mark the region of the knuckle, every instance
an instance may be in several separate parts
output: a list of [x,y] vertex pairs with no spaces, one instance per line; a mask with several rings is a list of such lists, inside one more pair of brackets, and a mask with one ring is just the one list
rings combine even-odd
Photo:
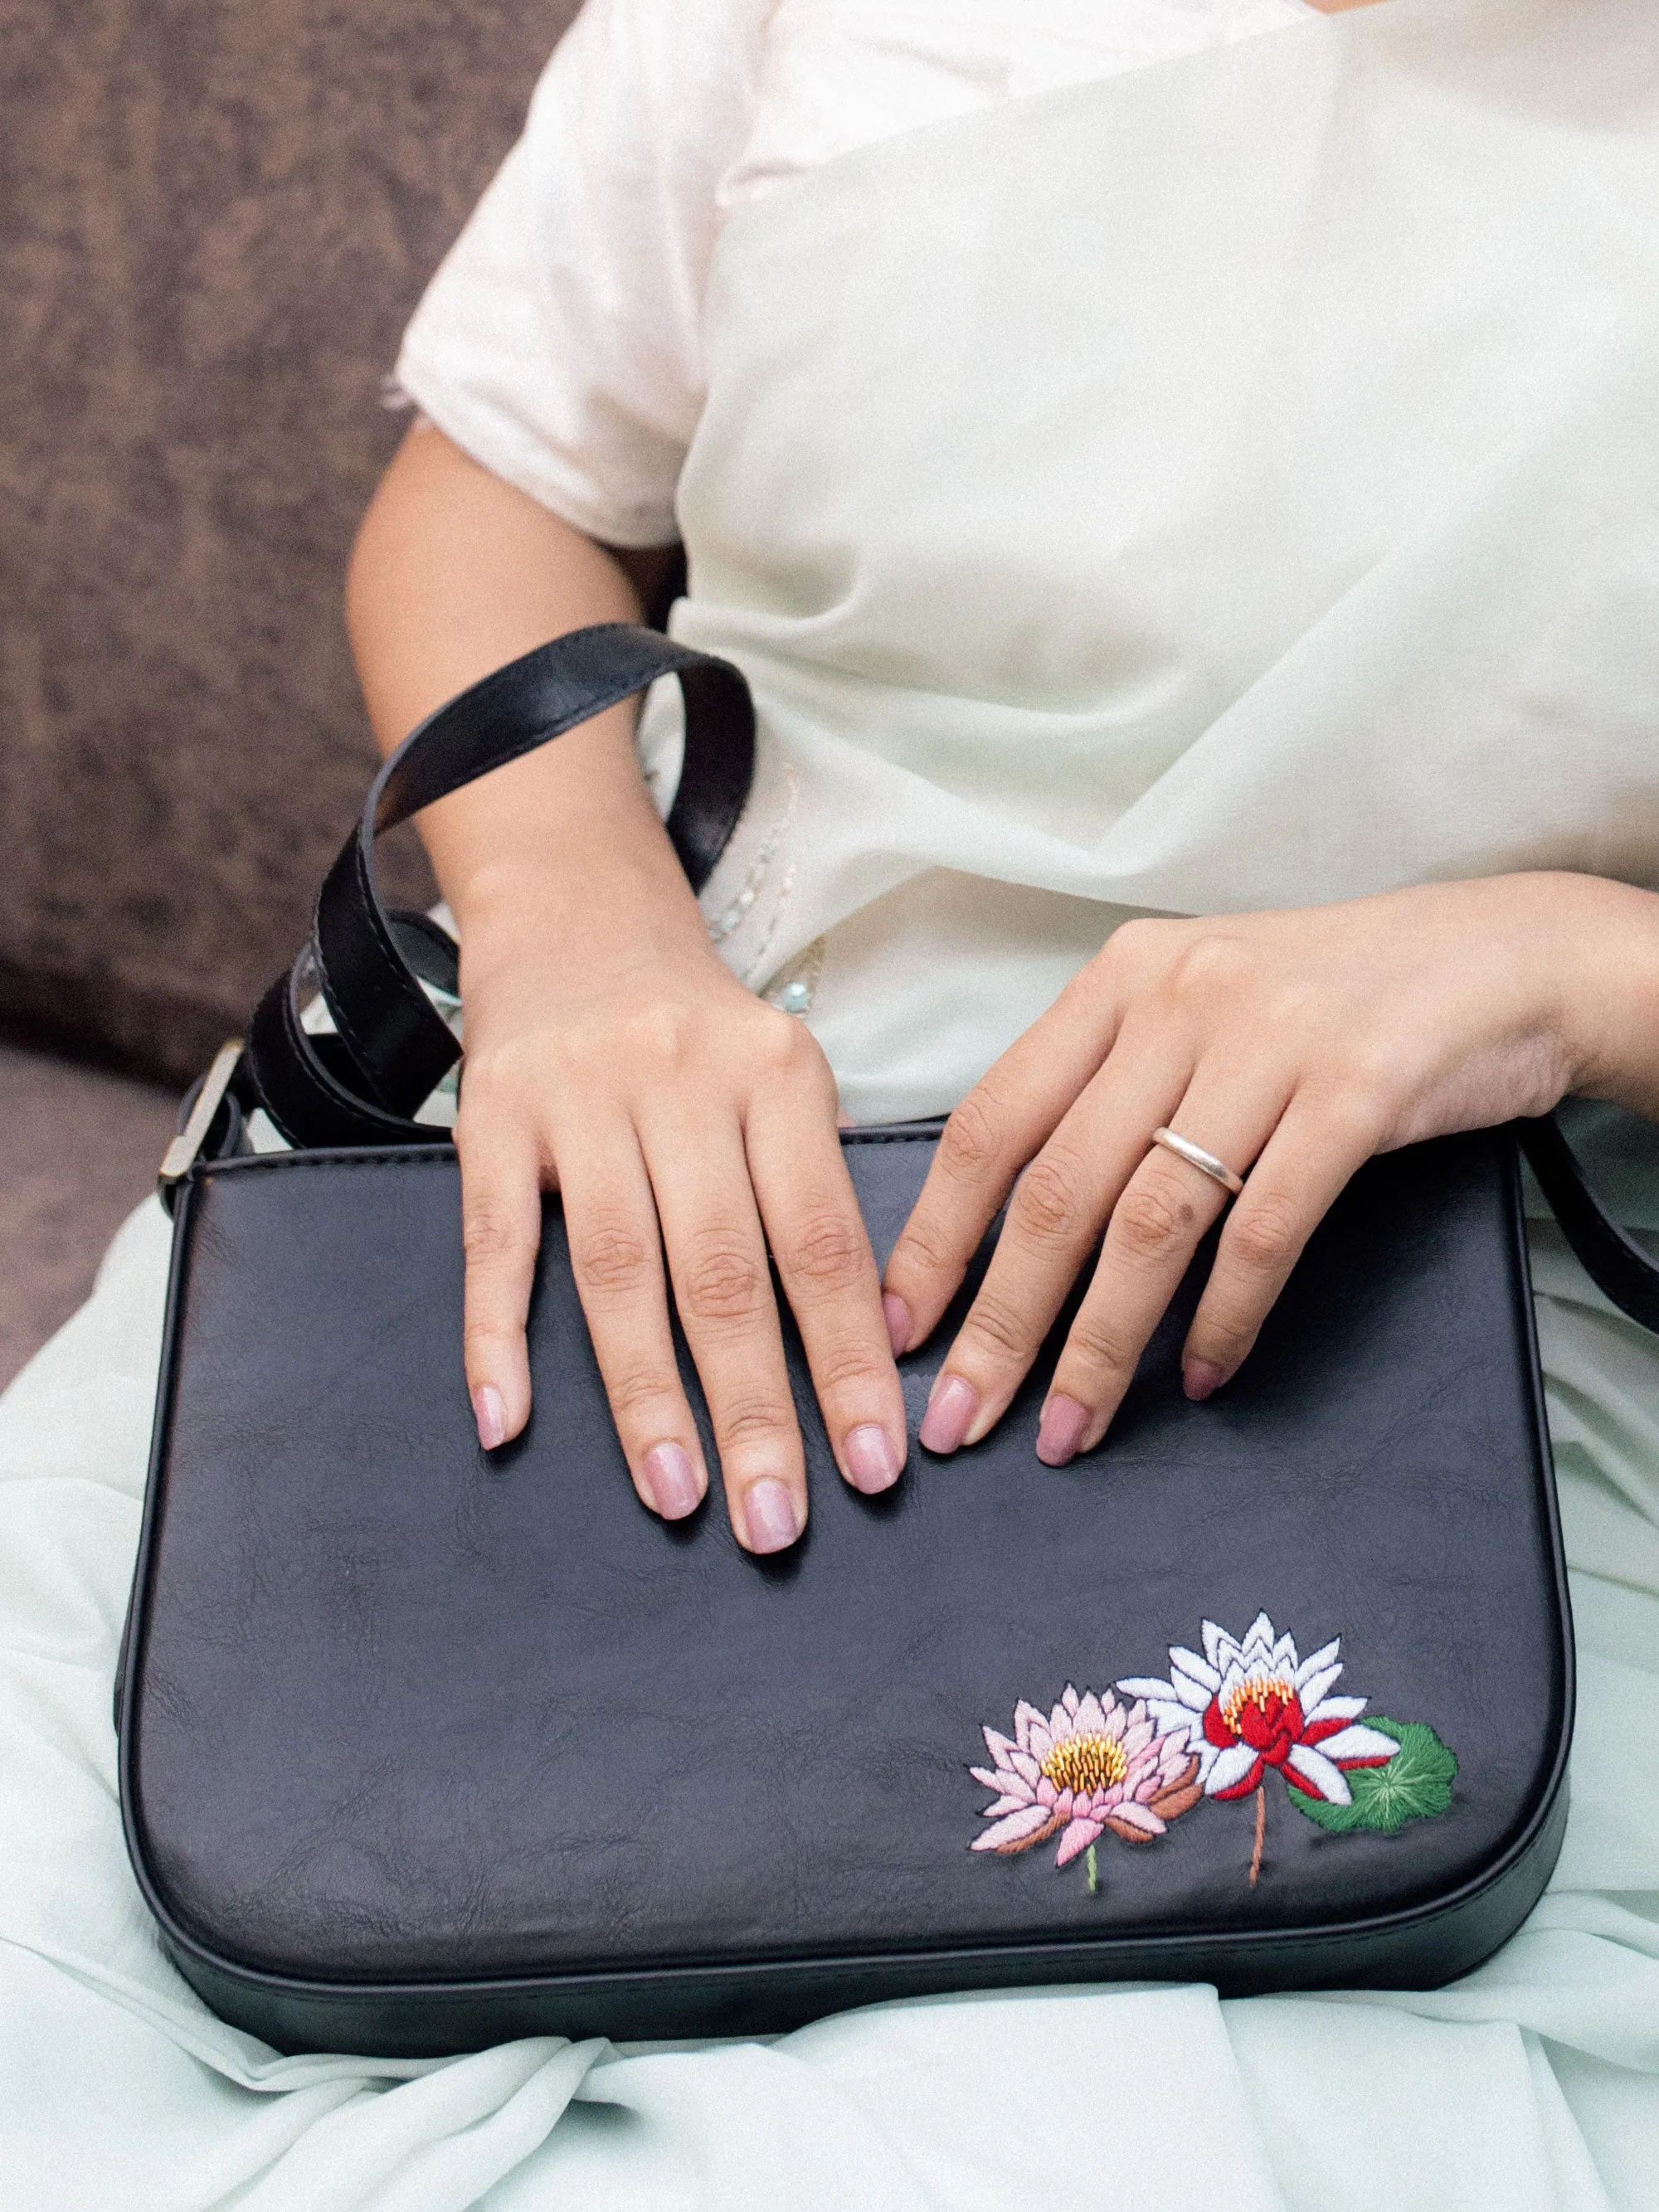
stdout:
[[534,1144],[550,1124],[550,1109],[579,1075],[589,1096],[607,1071],[585,1066],[574,1041],[562,1035],[535,1031],[469,1042],[462,1061],[457,1104],[456,1139],[465,1156],[468,1147],[495,1146],[506,1132],[525,1144]]
[[785,1075],[817,1079],[828,1073],[828,1061],[819,1043],[802,1021],[768,1007],[763,1028],[769,1065]]
[[1353,1158],[1367,1158],[1382,1148],[1387,1133],[1389,1116],[1382,1103],[1393,1086],[1395,1070],[1380,1052],[1370,1057],[1370,1066],[1360,1061],[1351,1068],[1347,1079],[1333,1085],[1316,1100],[1320,1116],[1340,1146]]
[[1289,1273],[1303,1243],[1302,1226],[1296,1208],[1284,1194],[1263,1192],[1260,1196],[1243,1201],[1227,1228],[1228,1256],[1255,1273],[1275,1277]]
[[909,1277],[929,1277],[945,1271],[954,1266],[957,1255],[929,1221],[914,1218],[896,1243],[888,1264],[887,1274],[889,1281],[899,1281]]
[[940,1138],[938,1155],[940,1164],[955,1176],[970,1182],[984,1181],[996,1170],[1001,1158],[1002,1143],[996,1110],[982,1084],[969,1094],[950,1115]]
[[761,1310],[766,1290],[763,1269],[747,1243],[730,1235],[715,1235],[704,1240],[685,1267],[679,1289],[680,1303],[687,1318],[707,1322],[726,1322],[751,1319]]
[[1155,1264],[1169,1259],[1193,1237],[1197,1212],[1192,1199],[1161,1173],[1133,1182],[1118,1203],[1112,1218],[1111,1232],[1118,1250],[1129,1259]]
[[1010,1210],[1017,1231],[1037,1243],[1069,1243],[1076,1233],[1083,1212],[1081,1164],[1052,1147],[1038,1156],[1021,1178]]
[[463,1227],[463,1247],[469,1266],[516,1258],[526,1249],[526,1242],[513,1216],[505,1210],[489,1203],[476,1201],[464,1209]]
[[579,1280],[593,1289],[610,1293],[627,1292],[641,1288],[651,1274],[654,1255],[633,1224],[619,1220],[596,1223],[577,1239],[572,1249],[573,1264]]
[[695,1049],[697,1036],[688,1009],[670,1000],[655,1001],[631,1014],[621,1039],[605,1038],[599,1042],[599,1054],[609,1058],[619,1042],[624,1054],[635,1061],[671,1074],[682,1071]]
[[1066,1346],[1065,1366],[1067,1370],[1075,1369],[1092,1377],[1120,1377],[1132,1373],[1139,1359],[1139,1349],[1111,1327],[1105,1318],[1085,1307],[1075,1321]]
[[510,1048],[475,1041],[465,1053],[457,1118],[458,1135],[470,1130],[480,1119],[479,1109],[482,1104],[494,1112],[504,1109],[521,1085],[521,1054]]
[[865,1398],[883,1382],[882,1370],[862,1346],[850,1346],[821,1352],[813,1363],[813,1384],[821,1397],[852,1394]]
[[1231,996],[1253,979],[1257,964],[1253,949],[1241,936],[1207,928],[1190,939],[1176,957],[1172,967],[1172,980],[1178,990],[1209,999],[1224,994]]
[[1170,925],[1149,917],[1134,917],[1122,923],[1110,933],[1103,950],[1105,956],[1121,964],[1133,964],[1154,951],[1163,951]]
[[1218,1307],[1196,1317],[1188,1341],[1190,1353],[1218,1367],[1225,1374],[1231,1374],[1243,1362],[1254,1344],[1257,1324]]
[[503,1321],[492,1316],[473,1316],[465,1319],[463,1329],[463,1361],[470,1367],[488,1351],[496,1351],[509,1344],[513,1333]]
[[1000,1360],[1024,1360],[1034,1352],[1038,1338],[1029,1316],[1016,1304],[988,1287],[982,1287],[964,1323],[963,1334],[974,1345]]
[[860,1227],[838,1210],[827,1207],[809,1216],[787,1242],[783,1257],[785,1275],[793,1282],[799,1282],[817,1291],[833,1293],[846,1290],[862,1279],[868,1264],[867,1244]]
[[717,1434],[722,1452],[755,1443],[772,1444],[786,1433],[793,1419],[793,1407],[785,1401],[766,1397],[743,1398],[722,1408],[716,1416]]
[[651,1366],[632,1365],[606,1376],[606,1394],[613,1415],[620,1425],[628,1425],[676,1394],[669,1377]]

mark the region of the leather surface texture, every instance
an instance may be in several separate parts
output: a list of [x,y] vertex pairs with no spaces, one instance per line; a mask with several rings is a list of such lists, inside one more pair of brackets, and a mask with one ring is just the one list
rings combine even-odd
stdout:
[[[1533,1336],[1513,1139],[1503,1133],[1443,1139],[1370,1163],[1327,1218],[1235,1382],[1199,1407],[1181,1395],[1178,1351],[1208,1251],[1154,1341],[1107,1443],[1061,1472],[1042,1468],[1031,1446],[1054,1344],[986,1443],[942,1462],[916,1448],[895,1492],[865,1500],[837,1477],[791,1339],[811,1470],[812,1521],[794,1553],[760,1563],[736,1547],[718,1501],[673,1527],[642,1510],[624,1473],[550,1200],[531,1325],[537,1410],[523,1439],[488,1459],[477,1449],[461,1370],[458,1169],[447,1149],[272,1155],[197,1169],[179,1206],[167,1354],[120,1704],[123,1796],[135,1869],[179,1962],[220,2011],[288,2047],[457,2048],[535,2028],[647,2036],[782,2026],[839,2002],[1022,1980],[1194,1976],[1239,1989],[1357,1980],[1428,1986],[1468,1968],[1510,1934],[1540,1889],[1559,1845],[1573,1692],[1565,1580]],[[1259,1882],[1250,1885],[1251,1805],[1205,1802],[1144,1849],[1103,1839],[1097,1891],[1043,1850],[977,1854],[984,1724],[1010,1733],[1013,1705],[1167,1671],[1207,1618],[1241,1635],[1261,1609],[1307,1654],[1340,1636],[1345,1692],[1435,1730],[1459,1762],[1449,1810],[1393,1832],[1328,1833],[1272,1788]],[[931,1134],[849,1132],[845,1147],[879,1258],[891,1244],[924,1179]],[[953,1313],[902,1367],[912,1433],[990,1242]]]

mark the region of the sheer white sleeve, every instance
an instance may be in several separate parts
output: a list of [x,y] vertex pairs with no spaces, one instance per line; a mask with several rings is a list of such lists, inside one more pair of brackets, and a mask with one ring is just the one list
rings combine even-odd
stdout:
[[676,483],[705,397],[700,330],[703,296],[717,229],[719,183],[744,148],[752,123],[755,80],[773,0],[588,0],[538,82],[525,131],[434,278],[404,337],[396,381],[435,423],[478,461],[598,540],[631,548],[672,541]]

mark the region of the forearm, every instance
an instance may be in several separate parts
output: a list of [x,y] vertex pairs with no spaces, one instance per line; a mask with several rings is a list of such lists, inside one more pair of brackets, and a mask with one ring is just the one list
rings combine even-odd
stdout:
[[[552,637],[593,623],[641,619],[640,592],[618,559],[471,459],[434,427],[420,427],[404,441],[367,513],[351,560],[347,593],[348,626],[371,720],[382,751],[389,751],[423,716],[485,674]],[[442,889],[466,935],[495,934],[497,921],[520,930],[592,911],[595,896],[649,923],[647,934],[702,933],[696,909],[639,773],[632,744],[635,708],[629,702],[426,811],[418,823]]]

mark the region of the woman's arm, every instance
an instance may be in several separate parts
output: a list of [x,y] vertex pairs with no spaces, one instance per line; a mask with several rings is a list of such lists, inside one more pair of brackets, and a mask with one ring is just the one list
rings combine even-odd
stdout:
[[1249,1178],[1226,1219],[1213,1269],[1186,1339],[1183,1376],[1189,1397],[1203,1399],[1237,1371],[1312,1231],[1356,1170],[1371,1155],[1435,1135],[1544,1113],[1571,1091],[1611,1100],[1659,1119],[1659,896],[1595,877],[1540,872],[1412,889],[1322,908],[1126,925],[951,1116],[927,1186],[889,1264],[884,1288],[908,1322],[901,1343],[919,1342],[938,1322],[988,1224],[1012,1189],[1006,1225],[979,1295],[945,1363],[920,1434],[924,1445],[946,1452],[983,1436],[1006,1410],[1103,1227],[1103,1254],[1063,1352],[1042,1416],[1037,1454],[1056,1466],[1100,1442],[1199,1243],[1229,1201],[1210,1176],[1152,1140],[1164,1125]]
[[[419,825],[460,930],[467,1045],[458,1127],[466,1256],[465,1366],[482,1441],[492,1448],[524,1428],[532,1395],[524,1333],[545,1187],[561,1189],[578,1285],[635,1486],[646,1503],[671,1518],[691,1510],[708,1485],[704,1458],[672,1355],[663,1260],[708,1399],[735,1532],[751,1550],[773,1551],[793,1541],[806,1521],[805,1469],[766,1261],[769,1239],[796,1314],[842,1474],[871,1491],[896,1480],[906,1451],[902,1406],[871,1254],[838,1146],[834,1080],[810,1032],[744,990],[720,962],[635,764],[632,706],[617,708],[428,809]],[[595,622],[640,619],[639,557],[612,555],[476,464],[434,427],[417,426],[403,443],[365,519],[349,568],[347,616],[366,697],[383,749],[461,688],[550,637]]]

